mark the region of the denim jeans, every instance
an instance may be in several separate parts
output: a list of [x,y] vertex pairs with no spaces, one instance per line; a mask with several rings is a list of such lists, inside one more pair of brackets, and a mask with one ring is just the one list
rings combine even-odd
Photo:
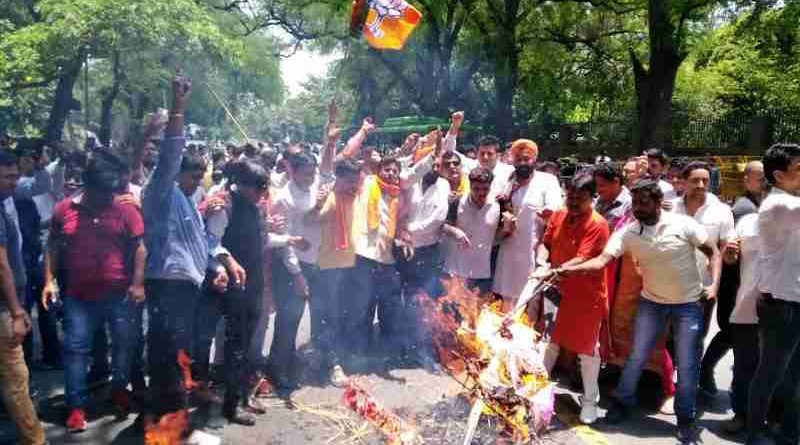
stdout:
[[297,334],[301,318],[305,309],[306,300],[296,295],[293,279],[280,258],[276,255],[273,259],[273,295],[276,311],[274,338],[270,350],[269,364],[274,377],[282,384],[292,380],[294,366]]
[[625,364],[616,392],[617,397],[624,405],[631,406],[636,405],[636,391],[640,376],[659,338],[666,330],[668,323],[672,325],[675,336],[678,371],[678,382],[675,401],[675,410],[679,422],[689,422],[695,420],[695,413],[700,361],[702,354],[703,316],[703,302],[697,302],[671,305],[655,303],[644,298],[640,298],[635,321],[634,334],[634,341],[631,352]]
[[179,351],[183,350],[185,354],[191,357],[194,337],[193,332],[197,302],[201,291],[193,282],[182,280],[147,280],[146,285],[149,322],[149,330],[147,342],[151,393],[153,397],[151,408],[172,405],[164,409],[172,410],[183,407],[175,405],[186,401],[181,371],[177,361]]
[[372,331],[372,323],[377,309],[380,323],[380,330],[384,345],[389,356],[398,355],[406,342],[405,313],[401,290],[401,281],[394,264],[383,264],[357,255],[355,267],[351,271],[348,285],[352,290],[343,298],[344,308],[344,325],[345,335],[351,346],[351,352],[358,354],[365,354]]
[[65,373],[65,396],[67,405],[72,408],[85,408],[88,399],[87,382],[87,374],[92,337],[98,326],[106,322],[110,325],[112,344],[112,388],[116,390],[124,389],[129,383],[132,349],[136,334],[134,329],[136,315],[135,304],[124,296],[105,297],[97,300],[84,300],[68,296],[64,300],[64,351]]
[[758,367],[751,383],[748,408],[748,434],[764,433],[771,400],[776,389],[783,383],[785,401],[783,419],[781,423],[782,433],[787,443],[797,443],[799,436],[798,429],[800,402],[800,304],[776,299],[767,299],[757,302],[757,310],[759,321],[760,358]]
[[345,294],[346,279],[349,275],[349,268],[319,269],[319,283],[317,291],[309,302],[311,314],[312,330],[312,339],[316,348],[323,353],[326,366],[331,367],[339,364],[339,354],[341,333],[342,312],[341,299]]

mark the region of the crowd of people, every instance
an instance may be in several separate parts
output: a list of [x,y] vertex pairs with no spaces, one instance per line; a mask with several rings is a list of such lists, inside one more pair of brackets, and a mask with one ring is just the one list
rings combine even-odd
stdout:
[[[670,161],[656,148],[617,164],[604,157],[561,183],[557,164],[539,161],[537,144],[522,138],[507,145],[488,135],[473,148],[458,147],[464,113],[453,113],[449,130],[411,136],[387,154],[365,144],[376,126],[369,118],[341,147],[335,103],[330,104],[324,144],[317,151],[305,144],[290,144],[281,150],[253,143],[204,154],[186,144],[183,121],[192,86],[188,78],[174,78],[172,109],[149,119],[141,146],[130,154],[102,146],[70,155],[53,144],[33,150],[0,149],[0,324],[0,381],[5,407],[17,425],[20,443],[41,444],[46,440],[29,393],[29,366],[64,370],[67,430],[74,433],[86,430],[90,388],[110,377],[112,407],[122,418],[138,408],[154,418],[189,406],[191,394],[205,394],[196,415],[198,427],[219,427],[215,406],[228,422],[252,426],[266,410],[257,397],[271,391],[291,390],[298,385],[297,334],[306,305],[310,313],[312,347],[321,355],[318,372],[335,385],[345,384],[350,364],[379,346],[387,366],[410,364],[435,367],[430,341],[421,320],[417,298],[435,298],[443,292],[442,280],[462,280],[483,297],[513,307],[529,280],[557,275],[560,301],[545,354],[545,367],[551,371],[563,350],[577,355],[583,388],[580,421],[589,425],[598,420],[599,376],[605,362],[623,369],[604,419],[614,423],[631,415],[642,370],[653,369],[661,376],[666,412],[675,412],[680,440],[695,439],[698,394],[716,395],[715,367],[728,350],[733,350],[732,418],[723,425],[727,433],[747,432],[748,444],[797,443],[800,384],[800,145],[776,144],[745,168],[745,193],[729,205],[719,198],[719,170],[705,162],[680,159]],[[30,312],[37,311],[41,357],[35,360]],[[716,308],[718,331],[704,353],[703,345]],[[274,336],[266,358],[264,341],[274,312]],[[226,334],[214,338],[222,320]]]

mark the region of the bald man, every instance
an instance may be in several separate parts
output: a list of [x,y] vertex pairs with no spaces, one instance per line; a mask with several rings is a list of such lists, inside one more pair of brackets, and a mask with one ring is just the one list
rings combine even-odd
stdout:
[[751,161],[746,166],[744,172],[744,185],[745,191],[744,195],[737,198],[732,208],[735,222],[738,222],[740,218],[748,214],[756,213],[761,202],[766,195],[767,188],[762,161]]

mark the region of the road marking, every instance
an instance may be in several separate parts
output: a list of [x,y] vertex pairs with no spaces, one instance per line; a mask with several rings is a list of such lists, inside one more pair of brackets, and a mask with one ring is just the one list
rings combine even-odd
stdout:
[[582,424],[579,419],[579,408],[571,396],[564,394],[557,394],[555,402],[555,412],[559,420],[564,424],[584,442],[590,445],[611,445],[611,443],[605,435],[589,426]]

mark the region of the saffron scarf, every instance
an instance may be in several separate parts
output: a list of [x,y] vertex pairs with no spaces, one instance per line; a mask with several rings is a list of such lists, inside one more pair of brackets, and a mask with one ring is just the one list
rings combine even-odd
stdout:
[[376,175],[374,180],[369,186],[367,215],[368,221],[368,229],[371,231],[377,231],[380,226],[380,204],[383,194],[386,193],[389,198],[388,207],[389,205],[389,221],[387,221],[387,236],[393,239],[396,233],[396,226],[399,207],[400,186],[389,184],[383,181]]
[[462,173],[458,186],[454,191],[454,192],[460,196],[466,196],[469,192],[470,188],[470,184],[468,175]]
[[333,194],[331,198],[335,213],[332,218],[328,218],[329,224],[329,233],[334,233],[334,248],[338,251],[342,251],[350,249],[350,244],[349,240],[350,236],[350,225],[347,220],[346,216],[348,207],[352,207],[354,198],[351,196]]

